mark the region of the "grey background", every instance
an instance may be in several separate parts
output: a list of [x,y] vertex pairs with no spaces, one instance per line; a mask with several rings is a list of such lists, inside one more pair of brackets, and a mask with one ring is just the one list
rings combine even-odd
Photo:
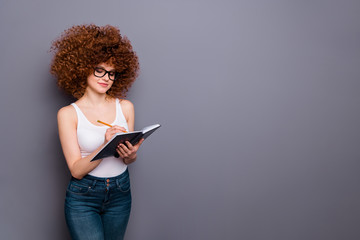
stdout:
[[279,240],[360,239],[360,191],[359,186],[360,124],[360,2],[355,0],[271,1],[202,1],[198,0],[172,1],[97,1],[1,0],[0,5],[1,140],[0,195],[0,227],[1,239],[69,239],[63,215],[63,200],[69,175],[58,139],[56,117],[57,110],[73,101],[57,89],[54,78],[48,73],[52,55],[48,52],[51,42],[65,29],[75,24],[89,23],[117,25],[131,41],[140,58],[141,74],[127,97],[136,105],[136,129],[159,122],[164,126],[142,146],[137,162],[130,166],[133,196],[133,207],[126,238],[133,240],[155,239],[166,240],[218,239]]

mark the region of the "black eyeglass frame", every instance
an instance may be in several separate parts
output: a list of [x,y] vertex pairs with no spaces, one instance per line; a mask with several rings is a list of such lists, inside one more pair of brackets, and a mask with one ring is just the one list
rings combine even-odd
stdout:
[[[119,72],[109,71],[108,71],[101,67],[95,67],[94,70],[93,74],[95,74],[93,75],[99,78],[104,77],[107,73],[108,75],[109,80],[114,81],[118,79],[120,74]],[[104,74],[100,75],[96,75],[99,74],[96,70],[98,69],[102,69],[100,70],[104,71]],[[114,73],[114,78],[113,80],[111,76],[110,73]]]

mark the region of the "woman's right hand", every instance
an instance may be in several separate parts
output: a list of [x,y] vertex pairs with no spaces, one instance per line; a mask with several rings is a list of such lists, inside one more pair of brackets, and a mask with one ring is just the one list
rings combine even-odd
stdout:
[[105,135],[105,139],[104,143],[106,143],[117,133],[122,132],[126,132],[127,130],[123,127],[116,125],[115,125],[112,127],[107,129]]

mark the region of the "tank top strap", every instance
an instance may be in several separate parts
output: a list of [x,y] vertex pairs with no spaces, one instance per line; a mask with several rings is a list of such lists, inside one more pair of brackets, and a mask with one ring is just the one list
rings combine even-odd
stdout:
[[75,103],[71,103],[71,104],[75,109],[78,114],[80,110],[79,108]]
[[128,127],[126,120],[126,119],[122,110],[121,104],[119,99],[117,97],[116,100],[116,104],[117,112],[117,116],[118,124],[122,124],[119,126],[123,126],[128,130],[129,130]]
[[81,123],[87,122],[87,119],[86,118],[79,107],[74,103],[71,103],[71,104],[75,109],[77,114],[78,122],[77,120],[78,124],[77,122],[78,127]]
[[77,115],[78,119],[78,121],[81,116],[82,118],[82,113],[80,109],[75,103],[71,103],[71,105],[75,108]]

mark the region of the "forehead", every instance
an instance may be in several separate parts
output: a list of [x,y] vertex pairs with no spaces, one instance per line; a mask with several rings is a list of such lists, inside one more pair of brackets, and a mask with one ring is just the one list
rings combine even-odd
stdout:
[[112,71],[115,70],[114,66],[110,64],[104,63],[100,63],[96,66],[99,67],[103,68],[108,71]]

